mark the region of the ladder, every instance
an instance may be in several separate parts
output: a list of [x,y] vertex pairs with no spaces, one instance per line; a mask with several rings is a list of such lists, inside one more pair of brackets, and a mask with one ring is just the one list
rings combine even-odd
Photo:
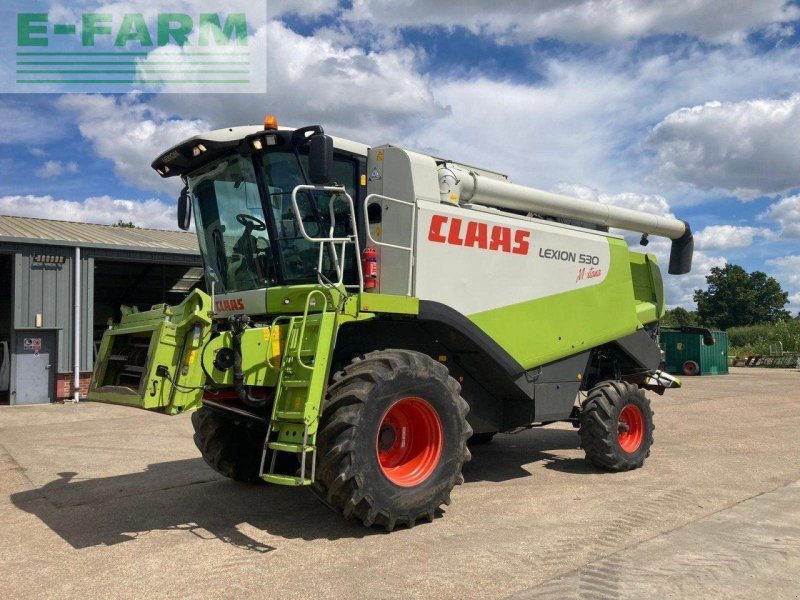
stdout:
[[[339,309],[328,310],[328,298],[321,290],[312,290],[307,297],[303,315],[279,318],[285,328],[285,344],[272,412],[261,460],[260,475],[265,481],[279,485],[298,486],[311,485],[315,480],[316,457],[316,438],[322,401],[326,387],[334,335]],[[277,454],[283,452],[299,455],[300,463],[300,475],[275,472]],[[310,473],[307,478],[307,457],[311,453]],[[268,454],[270,458],[268,472],[263,472]],[[308,313],[318,303],[319,312]],[[277,318],[273,328],[279,324]]]

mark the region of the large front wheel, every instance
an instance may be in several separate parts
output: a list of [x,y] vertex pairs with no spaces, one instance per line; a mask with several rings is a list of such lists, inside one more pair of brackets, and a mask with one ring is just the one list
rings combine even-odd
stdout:
[[462,482],[461,467],[470,456],[465,443],[472,432],[466,421],[467,405],[460,395],[460,386],[449,374],[446,366],[421,353],[399,350],[375,351],[355,360],[334,376],[325,405],[318,440],[319,466],[314,490],[321,499],[346,517],[360,520],[367,526],[377,524],[390,531],[399,525],[413,526],[419,519],[433,520],[437,507],[450,502],[450,492],[455,485]]

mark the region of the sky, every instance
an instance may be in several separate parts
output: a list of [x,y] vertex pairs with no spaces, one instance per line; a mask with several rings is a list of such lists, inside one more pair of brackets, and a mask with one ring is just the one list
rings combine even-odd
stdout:
[[[323,124],[327,133],[371,144],[396,143],[508,174],[514,182],[688,220],[695,232],[696,250],[693,272],[683,277],[666,276],[668,304],[694,308],[693,294],[712,267],[732,263],[771,274],[790,293],[790,310],[800,312],[800,5],[782,0],[514,0],[445,2],[441,0],[271,0],[267,6],[268,21],[260,33],[266,38],[267,94],[0,94],[0,213],[102,223],[129,220],[142,227],[175,228],[175,204],[180,182],[160,179],[148,166],[155,156],[186,137],[209,129],[262,122],[265,114],[276,113],[282,125]],[[653,239],[648,247],[666,265],[668,241]],[[189,0],[163,0],[173,6]]]

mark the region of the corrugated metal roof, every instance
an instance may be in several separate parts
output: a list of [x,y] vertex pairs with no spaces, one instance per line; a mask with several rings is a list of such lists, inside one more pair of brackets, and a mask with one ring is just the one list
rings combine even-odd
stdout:
[[176,231],[125,228],[94,224],[0,215],[0,242],[10,242],[55,245],[64,245],[96,248],[121,249],[144,252],[162,252],[188,254],[199,254],[196,234]]

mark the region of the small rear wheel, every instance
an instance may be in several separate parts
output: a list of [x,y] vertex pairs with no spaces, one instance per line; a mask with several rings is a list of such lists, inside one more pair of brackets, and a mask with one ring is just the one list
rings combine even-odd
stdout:
[[590,391],[581,411],[579,433],[586,456],[595,466],[612,471],[625,471],[641,467],[650,452],[653,441],[653,414],[649,401],[642,390],[630,383],[615,381],[608,381],[600,384]]
[[699,374],[700,370],[699,364],[695,361],[689,360],[683,364],[682,368],[684,375],[689,376],[695,376]]
[[401,525],[412,527],[420,518],[432,521],[439,506],[450,503],[450,493],[455,485],[463,482],[461,467],[471,457],[465,443],[472,431],[466,420],[468,406],[460,395],[460,387],[444,365],[421,353],[401,350],[384,350],[370,353],[353,361],[333,377],[322,415],[317,441],[319,455],[316,482],[312,489],[323,502],[346,517],[361,520],[366,526],[379,525],[390,531]]

